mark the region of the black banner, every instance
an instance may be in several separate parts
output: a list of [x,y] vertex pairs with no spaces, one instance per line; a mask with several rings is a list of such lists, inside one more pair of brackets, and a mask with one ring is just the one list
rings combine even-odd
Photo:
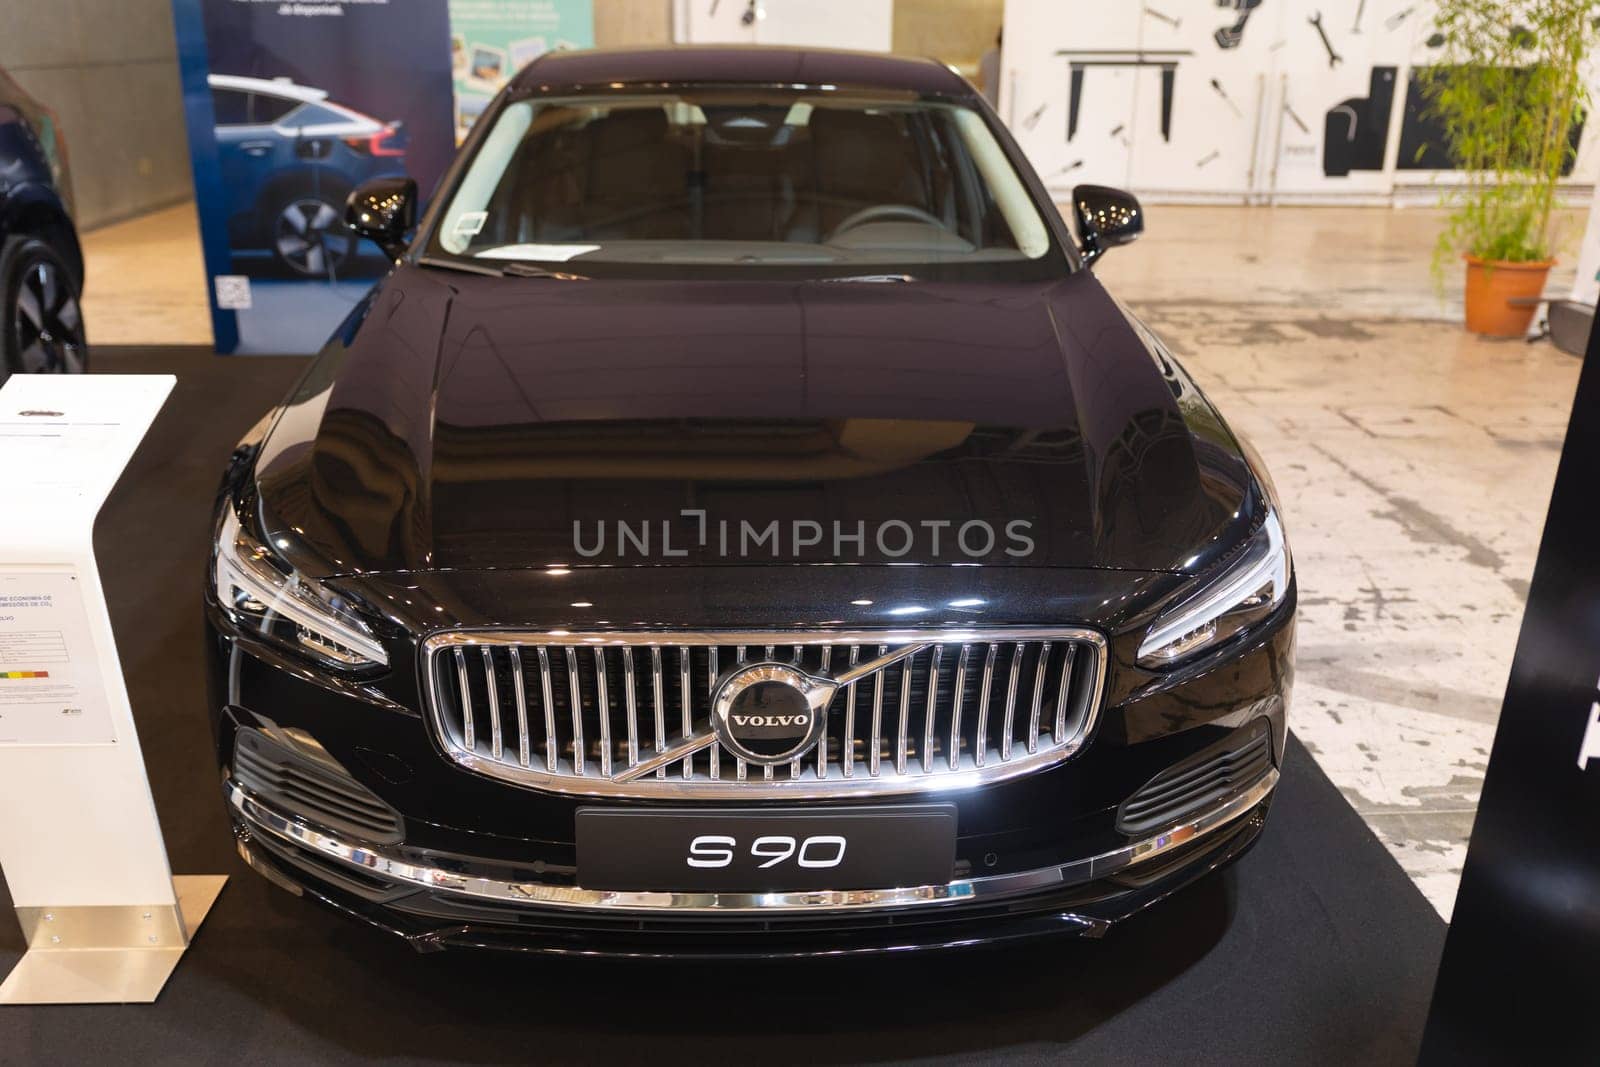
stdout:
[[1600,1032],[1593,1021],[1600,1006],[1600,686],[1600,354],[1600,334],[1591,333],[1568,431],[1424,1039],[1422,1062],[1500,1061],[1589,1062],[1600,1060]]

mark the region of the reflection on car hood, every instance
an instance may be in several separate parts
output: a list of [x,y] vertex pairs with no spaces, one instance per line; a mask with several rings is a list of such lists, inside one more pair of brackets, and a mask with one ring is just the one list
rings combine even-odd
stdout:
[[1087,271],[1047,285],[576,281],[484,277],[401,266],[343,327],[286,406],[256,462],[262,523],[287,538],[304,569],[321,574],[451,568],[845,562],[1040,566],[1195,572],[1239,541],[1255,506],[1251,477],[1232,436],[1180,369],[1151,344]]

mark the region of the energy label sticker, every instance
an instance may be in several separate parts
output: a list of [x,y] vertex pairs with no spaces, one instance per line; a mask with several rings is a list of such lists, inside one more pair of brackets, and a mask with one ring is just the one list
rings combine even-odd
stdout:
[[0,571],[0,745],[107,744],[116,740],[90,634],[80,583],[71,572]]

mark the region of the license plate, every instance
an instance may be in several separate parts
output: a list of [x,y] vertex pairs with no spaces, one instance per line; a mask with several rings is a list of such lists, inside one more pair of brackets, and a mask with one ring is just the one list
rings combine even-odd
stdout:
[[577,881],[585,889],[622,891],[717,892],[772,892],[826,889],[878,889],[948,883],[952,876],[956,836],[956,810],[953,804],[878,808],[701,810],[580,808],[576,817]]

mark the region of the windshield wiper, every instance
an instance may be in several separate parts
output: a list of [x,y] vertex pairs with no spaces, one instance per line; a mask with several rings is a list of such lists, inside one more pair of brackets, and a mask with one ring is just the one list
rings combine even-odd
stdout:
[[531,278],[544,278],[558,280],[590,280],[587,276],[576,274],[552,271],[530,263],[511,261],[500,264],[482,263],[468,260],[450,259],[432,256],[421,256],[417,261],[418,265],[495,277],[513,276]]
[[529,278],[544,278],[560,280],[590,280],[588,276],[573,273],[553,271],[531,263],[516,261],[509,261],[502,267],[501,272],[506,275]]
[[825,278],[821,281],[839,283],[908,283],[916,280],[913,275],[901,273],[878,273]]
[[448,259],[431,256],[420,256],[417,261],[418,265],[422,266],[490,276],[501,276],[502,272],[499,268],[479,264],[468,261]]

